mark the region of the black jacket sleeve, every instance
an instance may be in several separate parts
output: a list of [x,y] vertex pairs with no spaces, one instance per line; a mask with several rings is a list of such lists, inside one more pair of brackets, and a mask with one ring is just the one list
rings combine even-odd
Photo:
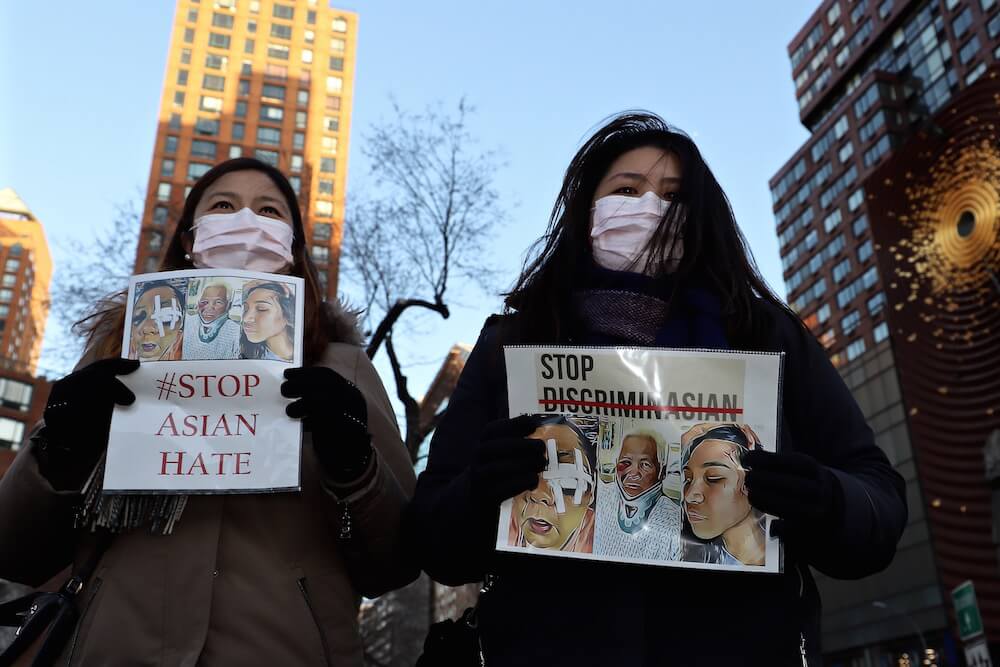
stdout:
[[797,546],[809,564],[834,578],[860,578],[883,570],[891,561],[907,520],[905,482],[874,442],[874,435],[850,391],[818,342],[785,314],[777,314],[778,328],[785,352],[783,406],[794,450],[810,455],[830,470],[839,483],[840,499],[828,525],[812,527]]
[[406,518],[406,531],[412,552],[418,554],[419,565],[435,580],[446,585],[458,585],[482,580],[494,549],[497,525],[496,511],[484,512],[474,501],[469,469],[484,426],[494,419],[507,416],[497,414],[496,392],[505,392],[504,374],[495,370],[502,357],[496,341],[496,327],[487,325],[468,359],[449,402],[448,408],[431,441],[427,466],[418,478],[416,490]]

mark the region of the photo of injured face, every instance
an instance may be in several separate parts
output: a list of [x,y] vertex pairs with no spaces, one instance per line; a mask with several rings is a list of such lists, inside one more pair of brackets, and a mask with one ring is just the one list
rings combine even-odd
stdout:
[[187,278],[148,281],[136,284],[131,314],[128,357],[143,362],[151,361],[178,360],[182,358],[183,347],[184,314],[186,299]]
[[695,424],[682,438],[683,457],[682,464],[684,525],[683,534],[683,560],[690,562],[758,566],[764,565],[766,557],[765,516],[750,504],[745,483],[746,472],[741,463],[741,454],[759,446],[759,439],[748,426],[737,424]]
[[597,519],[595,535],[595,553],[614,557],[649,560],[675,560],[679,557],[681,521],[680,504],[668,494],[668,472],[671,467],[670,455],[671,449],[665,433],[648,425],[629,423],[619,427],[621,435],[609,457],[613,474],[603,478],[598,486]]
[[188,294],[188,306],[185,321],[183,341],[183,360],[213,360],[238,359],[240,355],[240,342],[241,328],[239,320],[240,306],[240,280],[220,277],[190,279]]
[[538,439],[545,443],[548,464],[539,475],[536,487],[513,498],[507,545],[528,548],[592,554],[594,533],[596,489],[596,440],[598,433],[597,419],[550,415],[542,415],[541,425],[528,437]]

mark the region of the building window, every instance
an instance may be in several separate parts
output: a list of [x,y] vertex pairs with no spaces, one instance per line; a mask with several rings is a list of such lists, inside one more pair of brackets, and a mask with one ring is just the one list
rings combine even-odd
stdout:
[[216,91],[224,91],[225,77],[216,75],[206,74],[203,77],[203,81],[202,86],[204,89]]
[[846,349],[846,354],[848,362],[852,361],[865,352],[866,347],[864,338],[860,338],[851,342]]
[[176,91],[174,94],[174,107],[183,107],[185,100],[185,93],[182,91]]
[[178,142],[178,138],[175,136],[167,136],[165,140],[164,153],[168,154],[172,154],[176,153]]
[[873,254],[873,245],[870,239],[864,242],[863,244],[858,247],[857,254],[859,263],[865,263]]
[[16,285],[16,281],[17,277],[16,274],[4,273],[2,281],[2,287],[13,287]]
[[200,99],[199,109],[205,111],[220,112],[223,107],[223,99],[219,97],[204,95]]
[[334,181],[327,179],[320,179],[318,182],[318,193],[332,196],[334,193]]
[[270,35],[275,38],[287,40],[290,40],[292,36],[292,27],[288,25],[276,24],[271,25]]
[[184,39],[183,37],[184,42],[189,44],[194,42],[194,29],[190,28],[185,28],[184,33]]
[[162,239],[163,237],[161,233],[157,231],[151,231],[148,236],[147,249],[153,252],[159,251],[162,245]]
[[6,260],[5,265],[5,271],[15,273],[19,271],[20,266],[20,262],[17,258]]
[[318,200],[315,205],[315,210],[317,215],[325,217],[330,217],[333,213],[333,206],[331,201]]
[[257,32],[257,21],[253,20],[248,20],[247,25],[247,32],[252,34]]
[[241,76],[250,76],[253,70],[253,66],[252,61],[243,60],[241,64]]
[[829,233],[839,225],[842,220],[842,214],[840,209],[838,207],[824,219],[824,228],[827,233]]
[[193,162],[188,165],[187,179],[195,181],[197,180],[211,169],[211,165],[202,163],[197,163]]
[[326,79],[326,93],[341,93],[343,86],[343,79],[338,76],[328,76]]
[[816,311],[817,321],[818,323],[822,324],[829,320],[831,312],[831,308],[829,304],[825,303]]
[[212,18],[212,26],[221,28],[230,29],[234,26],[234,19],[232,15],[215,12]]
[[885,20],[891,13],[894,0],[883,0],[878,7],[878,15],[881,20]]
[[863,215],[858,218],[852,223],[852,227],[853,233],[856,238],[862,235],[867,228],[867,219],[865,215]]
[[324,116],[323,123],[323,127],[325,131],[331,132],[335,132],[339,131],[339,117],[333,116]]
[[245,79],[240,79],[238,86],[238,97],[245,97],[249,95],[250,91],[250,81]]
[[301,180],[299,176],[292,175],[294,176],[289,176],[289,182],[292,188],[296,195],[300,195],[301,184]]
[[245,126],[243,122],[238,122],[232,124],[232,134],[231,138],[234,140],[243,140],[245,133]]
[[294,7],[286,5],[275,4],[273,8],[273,17],[281,19],[292,20],[294,16]]
[[848,199],[848,208],[852,213],[860,207],[864,200],[864,193],[862,188],[859,188],[853,192]]
[[180,69],[182,70],[178,70],[177,83],[178,86],[186,86],[188,81],[188,76],[189,72],[185,69]]
[[153,210],[152,222],[156,226],[164,227],[167,221],[168,213],[167,208],[162,206],[156,206]]
[[330,240],[332,236],[332,226],[330,223],[318,222],[313,224],[313,235],[314,241],[323,241],[325,242]]
[[13,290],[4,288],[0,289],[0,302],[5,303],[10,303],[13,298]]
[[311,256],[315,263],[322,264],[327,264],[329,260],[329,248],[321,245],[313,245],[311,248]]
[[966,76],[965,81],[966,85],[972,85],[986,70],[986,63],[981,62]]
[[171,177],[174,174],[175,162],[173,159],[163,159],[161,163],[161,176],[165,178]]
[[849,335],[860,326],[861,320],[861,313],[857,310],[853,310],[841,320],[841,327],[845,336]]
[[295,129],[302,129],[306,128],[307,124],[307,113],[303,111],[296,111],[295,118]]
[[338,38],[331,38],[330,43],[330,50],[336,52],[344,52],[346,49],[346,43],[344,39]]
[[280,145],[281,139],[281,133],[279,129],[270,127],[259,127],[257,131],[257,143],[261,144]]
[[242,147],[238,145],[231,145],[229,149],[229,158],[231,159],[238,158],[242,156]]
[[845,258],[834,266],[832,271],[832,275],[834,282],[839,283],[848,276],[851,270],[851,262],[850,258]]
[[247,113],[247,101],[237,101],[235,106],[234,115],[240,118],[245,118]]
[[270,99],[284,101],[285,97],[285,88],[286,87],[272,84],[263,84],[262,97],[266,99]]
[[24,431],[25,426],[23,422],[6,417],[0,417],[0,447],[11,449],[19,447],[23,439]]
[[250,38],[245,39],[244,52],[250,54],[254,52],[255,46],[255,40]]
[[216,159],[216,144],[210,141],[194,140],[191,144],[191,155],[212,160]]
[[258,149],[255,152],[255,157],[259,160],[278,168],[279,160],[279,155],[277,151]]
[[339,111],[341,108],[341,98],[338,96],[331,96],[327,95],[325,99],[325,108],[332,111]]
[[195,132],[200,135],[215,136],[219,134],[220,122],[218,119],[206,118],[197,118],[195,125]]
[[[330,57],[329,62],[329,69],[335,71],[343,71],[344,67],[344,58],[340,57]],[[336,91],[329,91],[332,92],[338,92]]]
[[168,125],[169,129],[178,130],[181,128],[181,115],[177,113],[172,113],[169,120]]
[[209,69],[221,70],[225,70],[228,62],[228,57],[226,56],[213,53],[206,54],[205,67]]
[[289,47],[284,45],[274,44],[269,43],[267,53],[268,57],[276,58],[285,60],[289,60]]
[[981,48],[978,36],[975,35],[965,43],[959,50],[959,59],[962,65],[968,64],[976,55]]
[[849,140],[838,150],[838,158],[842,164],[846,164],[847,160],[852,156],[854,151],[853,146],[853,142]]
[[301,53],[301,58],[303,63],[310,64],[313,62],[313,51],[310,49],[303,49]]
[[282,80],[288,79],[288,67],[283,65],[277,65],[268,61],[265,67],[265,76]]
[[157,189],[157,201],[168,201],[170,197],[171,191],[171,184],[166,182],[159,182]]
[[303,165],[303,156],[298,154],[292,154],[290,164],[289,170],[293,172],[301,172]]
[[298,89],[296,96],[297,106],[307,106],[309,99],[309,91],[306,89]]
[[960,39],[968,30],[971,26],[973,22],[971,8],[965,7],[963,11],[952,21],[952,28],[956,39]]
[[230,45],[230,36],[225,34],[210,32],[209,37],[208,46],[223,49],[229,49]]
[[891,135],[885,134],[869,149],[864,153],[863,160],[864,167],[868,168],[876,164],[891,148]]
[[145,268],[145,272],[149,273],[158,271],[159,267],[159,261],[157,257],[151,256],[146,259],[144,264]]
[[323,136],[321,139],[321,148],[324,153],[331,155],[336,155],[338,146],[338,137]]
[[347,23],[346,19],[342,17],[339,17],[332,20],[331,24],[331,28],[334,32],[343,33],[347,33]]
[[299,150],[304,149],[305,139],[304,133],[300,132],[296,132],[293,136],[293,148]]
[[280,123],[283,119],[283,108],[275,106],[262,105],[260,111],[260,120],[265,122],[276,123]]
[[882,322],[873,329],[873,338],[875,343],[877,344],[888,338],[889,333],[888,326],[887,322]]

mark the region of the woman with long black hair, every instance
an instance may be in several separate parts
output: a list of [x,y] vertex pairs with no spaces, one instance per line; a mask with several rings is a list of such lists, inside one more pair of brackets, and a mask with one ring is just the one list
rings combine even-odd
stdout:
[[[76,371],[54,384],[41,427],[0,482],[0,577],[39,586],[71,564],[98,562],[78,599],[81,618],[61,654],[60,665],[363,665],[357,615],[360,596],[373,597],[412,581],[418,570],[401,547],[401,515],[416,482],[385,391],[361,345],[354,317],[336,304],[324,302],[317,271],[309,256],[296,194],[278,169],[254,159],[238,158],[215,166],[192,187],[160,271],[198,268],[239,269],[292,275],[304,278],[304,367],[287,369],[280,393],[290,400],[285,413],[303,422],[300,493],[169,496],[100,496],[103,462],[114,404],[130,405],[136,397],[117,376],[135,371],[140,362],[119,358],[125,318],[124,300],[117,298],[103,305],[88,322],[88,348]],[[262,343],[283,334],[289,311],[273,315],[265,337],[260,326],[251,327],[250,343]],[[282,350],[266,348],[254,358],[282,358]],[[247,291],[277,296],[273,282]]]
[[[584,144],[570,163],[547,229],[506,300],[506,315],[488,319],[432,440],[427,468],[419,479],[406,530],[425,570],[436,580],[452,585],[492,578],[493,586],[479,608],[480,638],[488,665],[789,665],[819,659],[819,602],[809,565],[835,577],[852,578],[875,573],[890,563],[907,517],[903,482],[876,444],[859,408],[818,343],[761,279],[724,193],[691,140],[655,115],[631,112],[612,119]],[[543,443],[526,437],[536,428],[532,416],[509,418],[502,346],[506,344],[626,345],[786,352],[779,454],[755,450],[743,456],[750,504],[782,519],[785,560],[783,575],[687,571],[499,554],[493,548],[500,502],[534,486],[546,463]]]

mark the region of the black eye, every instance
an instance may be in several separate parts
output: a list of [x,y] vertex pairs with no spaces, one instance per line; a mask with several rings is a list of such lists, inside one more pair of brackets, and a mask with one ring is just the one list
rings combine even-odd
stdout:
[[622,186],[614,190],[612,194],[633,195],[637,195],[638,193],[637,189],[631,186]]
[[271,206],[263,206],[259,211],[260,213],[276,217],[282,217],[282,215],[275,207]]
[[220,200],[211,205],[209,210],[218,209],[232,209],[233,207],[229,201],[225,200]]

